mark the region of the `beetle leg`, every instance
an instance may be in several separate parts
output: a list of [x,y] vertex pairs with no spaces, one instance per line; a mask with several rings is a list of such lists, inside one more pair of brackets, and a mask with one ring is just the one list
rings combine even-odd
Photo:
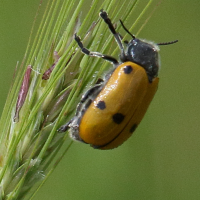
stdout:
[[[74,115],[78,116],[78,113],[82,110],[84,113],[85,111],[89,106],[91,103],[93,99],[89,98],[89,97],[93,95],[95,97],[96,97],[100,91],[100,89],[99,89],[102,85],[103,84],[99,84],[94,86],[88,90],[83,94],[79,104],[77,105],[76,114]],[[85,108],[83,108],[83,104],[88,100],[88,101],[85,105],[84,104]],[[95,92],[98,91],[99,91],[99,92]]]
[[120,64],[118,62],[114,57],[107,55],[102,54],[98,52],[92,52],[88,50],[88,49],[84,47],[82,41],[81,43],[80,37],[75,34],[75,39],[77,43],[81,49],[82,52],[87,55],[92,56],[99,57],[112,63],[115,65],[116,65]]
[[125,57],[124,49],[121,38],[120,34],[116,32],[116,31],[109,17],[108,18],[108,14],[102,9],[101,11],[100,9],[100,14],[99,14],[104,21],[108,26],[111,32],[114,36],[117,43],[121,51],[121,56],[124,57]]
[[98,90],[98,89],[103,85],[100,84],[96,85],[88,90],[83,94],[81,99],[81,103],[83,103],[87,100],[90,95],[94,94],[94,92]]
[[65,124],[60,127],[57,131],[60,132],[66,132],[70,127],[69,126],[74,119],[74,116],[72,119]]

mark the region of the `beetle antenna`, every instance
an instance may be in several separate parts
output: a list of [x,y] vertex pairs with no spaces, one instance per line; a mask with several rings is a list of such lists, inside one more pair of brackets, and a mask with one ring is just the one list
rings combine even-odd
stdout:
[[120,22],[124,30],[130,35],[131,35],[132,38],[135,39],[135,36],[129,32],[129,31],[125,26],[121,20],[120,21]]
[[173,44],[178,42],[178,40],[173,40],[175,41],[161,43],[157,43],[157,45],[166,45]]

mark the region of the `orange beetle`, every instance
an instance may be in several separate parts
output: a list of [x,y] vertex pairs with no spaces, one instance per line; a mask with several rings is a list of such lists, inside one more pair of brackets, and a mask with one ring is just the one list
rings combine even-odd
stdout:
[[127,47],[125,51],[121,39],[121,38],[115,30],[113,25],[106,12],[101,9],[100,15],[107,25],[114,36],[121,52],[120,57],[120,62],[113,57],[96,52],[92,52],[84,47],[79,37],[75,34],[75,39],[84,54],[99,57],[112,63],[115,69],[108,73],[104,81],[95,85],[83,95],[81,101],[78,105],[76,115],[66,124],[59,129],[60,132],[64,132],[70,128],[70,134],[73,139],[89,144],[93,147],[99,149],[112,149],[117,147],[129,138],[135,130],[145,114],[157,90],[159,79],[158,77],[159,63],[158,45],[165,45],[177,42],[177,40],[172,42],[156,44],[135,38],[125,27],[121,21],[120,21],[125,31],[131,35],[132,39],[131,41],[127,43]]

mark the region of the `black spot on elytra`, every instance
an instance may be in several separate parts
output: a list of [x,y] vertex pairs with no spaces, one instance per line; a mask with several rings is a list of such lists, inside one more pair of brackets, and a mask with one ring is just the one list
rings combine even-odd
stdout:
[[131,127],[130,132],[131,133],[133,133],[137,127],[137,124],[135,124]]
[[134,69],[130,66],[125,66],[124,69],[124,73],[126,74],[130,74],[133,70]]
[[106,105],[104,101],[99,101],[96,106],[98,108],[101,110],[104,110],[106,107]]
[[120,113],[117,113],[112,116],[113,121],[117,124],[119,124],[124,120],[125,116],[124,115]]

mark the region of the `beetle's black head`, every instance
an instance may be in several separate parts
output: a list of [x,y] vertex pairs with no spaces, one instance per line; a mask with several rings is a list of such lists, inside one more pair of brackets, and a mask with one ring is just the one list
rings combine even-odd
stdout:
[[[129,42],[125,42],[127,46],[126,52],[122,47],[120,58],[122,62],[130,61],[136,63],[145,69],[146,71],[150,82],[152,82],[153,78],[157,76],[160,64],[159,61],[159,56],[158,51],[159,53],[159,49],[158,45],[167,45],[176,43],[179,40],[175,40],[170,42],[159,43],[155,44],[156,43],[146,41],[144,40],[138,39],[131,33],[129,31],[124,25],[122,21],[120,19],[120,22],[125,31],[132,37],[132,40]],[[121,46],[123,45],[118,45]]]
[[157,45],[151,42],[149,42],[135,38],[134,38],[127,44],[127,48],[125,52],[125,61],[130,61],[135,63],[143,67],[146,71],[148,76],[151,80],[158,75],[159,65],[159,57],[158,53],[159,49]]

